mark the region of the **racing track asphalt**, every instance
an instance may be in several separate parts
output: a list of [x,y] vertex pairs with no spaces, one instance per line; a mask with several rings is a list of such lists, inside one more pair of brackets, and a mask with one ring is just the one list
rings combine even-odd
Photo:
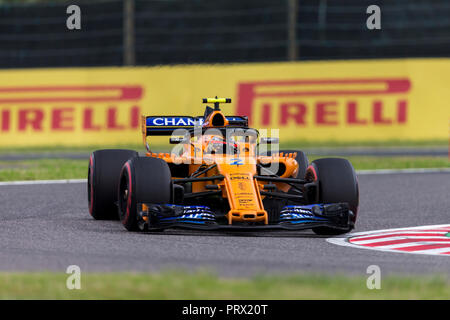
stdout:
[[[94,221],[87,211],[86,183],[69,184],[27,185],[0,185],[0,270],[15,271],[44,270],[65,272],[67,266],[74,264],[79,265],[82,271],[152,271],[177,268],[191,270],[208,269],[225,276],[246,276],[257,273],[277,273],[305,271],[365,275],[368,265],[379,265],[383,274],[401,273],[408,274],[440,273],[450,274],[450,257],[381,252],[338,246],[327,242],[324,238],[315,236],[310,232],[234,233],[230,234],[177,230],[167,231],[157,234],[129,233],[116,221]],[[366,175],[359,176],[361,200],[360,213],[355,232],[381,229],[450,223],[450,173],[437,173]]]

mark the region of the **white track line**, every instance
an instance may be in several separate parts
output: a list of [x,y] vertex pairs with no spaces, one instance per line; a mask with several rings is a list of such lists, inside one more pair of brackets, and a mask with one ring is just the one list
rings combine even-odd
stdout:
[[4,182],[0,182],[0,186],[21,185],[41,185],[62,184],[68,184],[81,183],[85,183],[88,181],[85,179],[67,179],[65,180],[45,180],[25,181],[16,181]]
[[[450,168],[426,168],[422,169],[391,169],[369,170],[356,170],[357,175],[368,175],[391,174],[403,174],[426,173],[450,173]],[[18,181],[0,182],[0,186],[19,185],[36,185],[59,184],[84,183],[86,183],[87,179],[68,179],[64,180],[45,180],[23,181]]]
[[450,168],[418,168],[416,169],[389,169],[367,170],[360,170],[356,171],[357,175],[386,174],[396,174],[417,173],[450,173]]

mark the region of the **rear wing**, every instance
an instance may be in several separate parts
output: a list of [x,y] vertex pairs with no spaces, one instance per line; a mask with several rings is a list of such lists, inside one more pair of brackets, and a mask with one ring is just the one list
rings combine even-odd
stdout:
[[[177,129],[192,129],[197,126],[202,126],[204,119],[202,116],[195,117],[187,116],[142,116],[142,131],[143,135],[148,136],[168,136],[172,135],[173,131]],[[226,116],[230,126],[237,127],[248,127],[248,118],[243,116]]]

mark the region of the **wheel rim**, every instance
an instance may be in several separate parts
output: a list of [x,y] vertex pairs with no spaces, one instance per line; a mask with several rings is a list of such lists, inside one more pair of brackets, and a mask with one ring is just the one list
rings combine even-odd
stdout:
[[128,199],[130,195],[129,192],[128,180],[126,176],[127,175],[123,175],[120,182],[119,204],[120,212],[120,216],[121,220],[124,220],[126,216],[127,209],[128,203]]
[[91,175],[91,166],[88,171],[88,187],[87,185],[88,191],[88,201],[89,211],[92,216],[93,206],[93,202],[92,204],[93,198],[92,193],[93,191]]

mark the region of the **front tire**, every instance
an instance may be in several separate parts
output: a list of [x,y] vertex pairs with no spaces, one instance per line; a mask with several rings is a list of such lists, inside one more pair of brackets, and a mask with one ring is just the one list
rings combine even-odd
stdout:
[[89,211],[92,217],[97,220],[118,219],[118,213],[116,204],[117,200],[117,190],[120,172],[123,165],[128,159],[139,156],[137,151],[116,149],[108,149],[104,150],[99,150],[92,153],[89,160],[88,181],[87,190]]
[[146,157],[138,157],[131,159],[124,164],[120,177],[118,192],[119,216],[122,223],[128,231],[135,231],[139,230],[139,205],[143,203],[160,204],[167,204],[173,202],[173,188],[169,166],[164,160],[158,158]]
[[[352,222],[355,223],[359,205],[359,189],[355,171],[349,160],[338,158],[324,158],[322,159],[314,160],[308,168],[306,176],[308,180],[314,180],[318,182],[318,188],[315,203],[335,203],[344,202],[348,203],[350,209],[354,215]],[[319,227],[311,229],[318,235],[337,235],[349,232],[352,229],[345,230],[337,229],[330,227]]]

